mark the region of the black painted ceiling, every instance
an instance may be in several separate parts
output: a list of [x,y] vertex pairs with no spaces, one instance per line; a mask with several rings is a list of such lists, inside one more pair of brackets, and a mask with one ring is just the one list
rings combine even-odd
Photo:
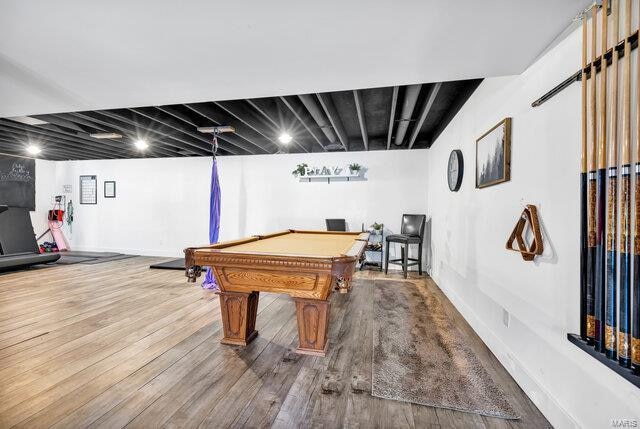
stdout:
[[[237,155],[339,151],[385,150],[429,148],[477,87],[481,79],[449,82],[277,97],[65,113],[30,116],[47,124],[27,125],[8,118],[0,118],[0,152],[23,155],[28,145],[35,144],[42,148],[39,158],[54,160],[81,159],[107,159],[153,157],[211,156],[211,135],[199,133],[196,128],[230,124],[236,129],[235,134],[219,134],[219,155]],[[95,139],[89,134],[116,132],[123,138]],[[142,153],[134,147],[133,141],[144,138],[150,147]],[[293,137],[293,141],[285,146],[277,138],[284,130]]]

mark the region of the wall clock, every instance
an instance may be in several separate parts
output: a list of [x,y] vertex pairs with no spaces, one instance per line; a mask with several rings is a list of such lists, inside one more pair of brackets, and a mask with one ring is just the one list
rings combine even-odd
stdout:
[[461,150],[455,149],[450,154],[448,162],[447,172],[447,176],[449,188],[453,193],[459,190],[461,185],[464,171],[464,167],[463,156]]

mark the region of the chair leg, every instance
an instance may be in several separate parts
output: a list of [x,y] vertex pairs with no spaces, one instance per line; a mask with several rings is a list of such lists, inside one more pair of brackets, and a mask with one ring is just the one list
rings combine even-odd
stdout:
[[389,255],[389,251],[390,243],[388,242],[386,243],[385,268],[385,275],[388,274]]
[[422,244],[421,242],[418,246],[418,268],[419,274],[421,277],[422,273]]
[[402,250],[403,268],[404,277],[406,280],[408,273],[408,255],[409,251],[408,246],[409,248],[408,244],[406,250],[404,246],[402,246]]

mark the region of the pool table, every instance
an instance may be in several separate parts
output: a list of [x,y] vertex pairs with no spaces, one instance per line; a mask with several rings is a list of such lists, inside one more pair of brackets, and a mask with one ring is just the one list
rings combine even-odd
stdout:
[[327,338],[330,306],[329,297],[333,289],[345,294],[351,289],[350,280],[357,263],[363,256],[368,239],[367,233],[288,230],[280,232],[221,243],[204,247],[193,247],[185,249],[186,276],[191,283],[201,274],[203,266],[211,267],[220,289],[219,296],[224,335],[222,344],[246,345],[256,337],[255,325],[260,291],[287,294],[291,296],[295,303],[299,337],[298,353],[324,356],[328,345]]

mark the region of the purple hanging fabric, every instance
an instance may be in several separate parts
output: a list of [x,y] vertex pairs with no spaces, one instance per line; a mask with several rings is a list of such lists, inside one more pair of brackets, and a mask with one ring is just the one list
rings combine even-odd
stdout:
[[[217,167],[217,163],[215,154],[213,158],[211,177],[210,211],[209,228],[209,240],[210,244],[215,244],[218,243],[220,215],[220,190]],[[211,269],[208,269],[205,276],[202,286],[203,288],[211,290],[220,290]]]

